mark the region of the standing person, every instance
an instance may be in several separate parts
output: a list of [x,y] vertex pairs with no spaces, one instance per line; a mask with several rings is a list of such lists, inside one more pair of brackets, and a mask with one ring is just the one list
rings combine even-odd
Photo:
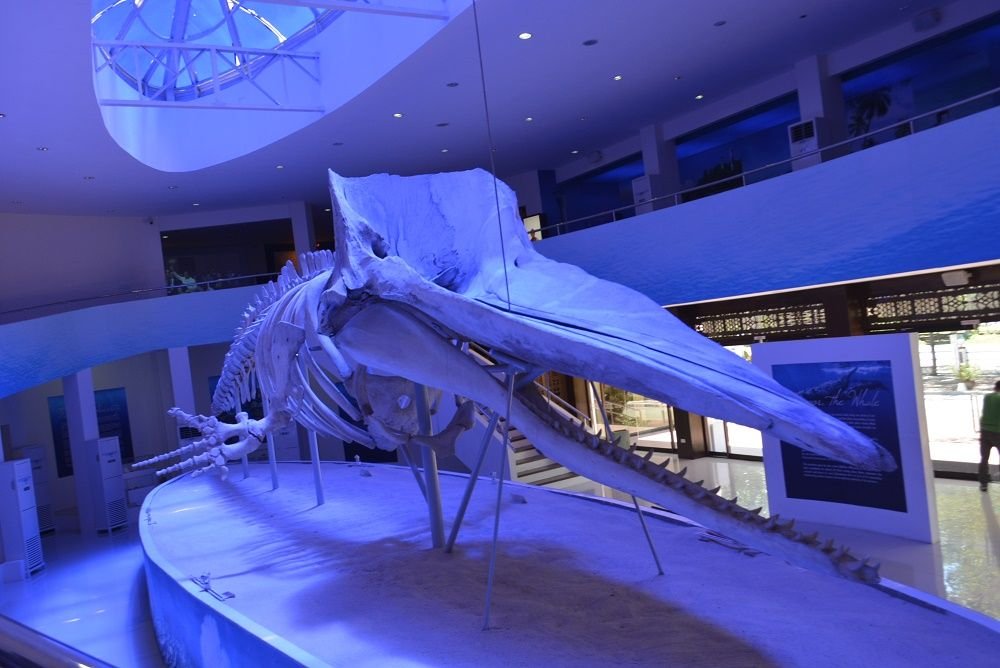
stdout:
[[987,491],[987,485],[989,481],[988,460],[992,449],[997,448],[1000,452],[1000,381],[996,381],[993,392],[984,396],[980,425],[980,450],[981,458],[978,470],[978,475],[981,491]]

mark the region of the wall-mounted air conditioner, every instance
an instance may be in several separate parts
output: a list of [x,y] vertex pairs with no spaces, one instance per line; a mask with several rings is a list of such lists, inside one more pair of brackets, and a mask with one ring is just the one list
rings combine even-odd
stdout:
[[5,579],[25,579],[31,573],[45,566],[43,555],[35,500],[31,461],[27,459],[17,459],[0,463],[0,535],[2,542],[4,559],[0,561],[15,565],[4,569]]

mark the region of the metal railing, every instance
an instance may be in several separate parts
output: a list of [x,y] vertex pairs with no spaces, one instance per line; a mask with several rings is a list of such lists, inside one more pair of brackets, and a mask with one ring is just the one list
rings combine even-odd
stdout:
[[0,666],[46,666],[78,666],[82,668],[114,668],[110,665],[86,654],[5,616],[0,614]]
[[823,161],[839,158],[874,146],[905,137],[959,118],[1000,105],[1000,86],[985,92],[870,132],[799,154],[789,158],[665,195],[655,197],[648,200],[545,226],[540,229],[541,238],[554,236],[614,222],[636,216],[639,208],[653,210],[676,206],[687,202],[773,178],[793,171],[795,163],[817,156]]
[[73,298],[0,311],[0,324],[4,324],[73,310],[87,307],[162,296],[260,285],[276,279],[278,273],[263,273],[175,284],[108,293],[85,297]]

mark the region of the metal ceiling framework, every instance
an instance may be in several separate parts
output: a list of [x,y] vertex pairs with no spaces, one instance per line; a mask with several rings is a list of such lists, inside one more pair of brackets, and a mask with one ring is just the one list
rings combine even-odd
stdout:
[[[319,96],[321,81],[319,53],[299,51],[300,47],[347,12],[356,12],[427,19],[448,20],[444,0],[413,0],[409,7],[372,0],[127,0],[101,0],[94,5],[105,5],[92,17],[94,70],[102,106],[117,106],[324,112]],[[224,91],[245,81],[239,95],[225,96]],[[110,74],[116,81],[101,80]],[[137,33],[147,39],[133,39]],[[269,77],[260,76],[269,69]],[[112,39],[98,38],[110,34]]]

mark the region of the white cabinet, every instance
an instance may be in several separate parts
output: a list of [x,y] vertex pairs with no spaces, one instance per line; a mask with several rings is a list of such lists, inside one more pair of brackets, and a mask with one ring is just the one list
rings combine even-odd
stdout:
[[95,479],[91,481],[91,487],[94,497],[95,524],[98,531],[109,531],[127,524],[125,488],[123,477],[123,468],[120,456],[118,437],[98,438],[96,445],[97,464]]
[[51,478],[50,470],[44,447],[40,445],[19,446],[14,452],[17,458],[30,459],[34,484],[35,502],[38,518],[39,531],[43,533],[55,530],[54,518],[51,500],[50,484]]
[[[19,576],[23,578],[44,566],[34,490],[31,461],[27,459],[19,459],[0,463],[0,529],[5,562],[18,564]],[[8,574],[11,569],[4,569]]]

